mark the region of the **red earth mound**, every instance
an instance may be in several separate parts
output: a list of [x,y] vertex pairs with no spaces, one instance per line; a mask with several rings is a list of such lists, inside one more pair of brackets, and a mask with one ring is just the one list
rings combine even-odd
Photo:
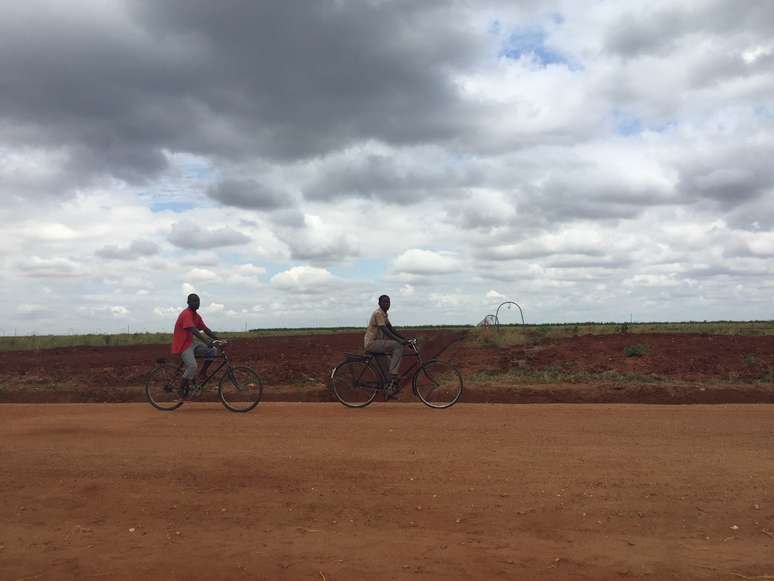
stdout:
[[[692,334],[645,334],[589,335],[502,348],[461,341],[466,334],[442,330],[418,332],[424,358],[439,355],[456,363],[467,381],[463,401],[531,402],[613,401],[661,403],[774,401],[774,336],[731,336]],[[144,345],[128,347],[85,347],[0,353],[0,401],[143,401],[142,384],[158,358],[171,358],[168,345]],[[326,385],[332,368],[348,352],[362,352],[362,333],[334,333],[299,336],[279,336],[234,340],[227,350],[234,361],[253,367],[264,379],[266,400],[323,401],[332,399]],[[411,399],[410,390],[404,390],[403,399]]]

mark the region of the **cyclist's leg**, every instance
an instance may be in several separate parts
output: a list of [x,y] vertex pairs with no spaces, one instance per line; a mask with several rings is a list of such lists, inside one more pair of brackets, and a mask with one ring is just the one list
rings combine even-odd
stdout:
[[195,376],[197,371],[197,365],[195,357],[195,347],[193,344],[181,353],[181,358],[185,366],[185,370],[181,379],[180,388],[180,392],[182,396],[187,395],[189,385]]
[[214,359],[218,354],[218,350],[214,347],[207,347],[206,345],[196,344],[194,347],[194,356],[204,359],[203,366],[200,373],[200,378],[203,379],[207,376],[207,372]]
[[390,355],[389,376],[389,380],[394,390],[398,388],[397,381],[399,374],[399,370],[403,352],[403,346],[395,340],[376,340],[369,343],[367,351],[371,353]]

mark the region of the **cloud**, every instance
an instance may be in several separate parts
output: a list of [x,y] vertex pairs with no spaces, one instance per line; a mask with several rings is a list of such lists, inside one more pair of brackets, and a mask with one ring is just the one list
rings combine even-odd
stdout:
[[160,305],[183,305],[185,295],[201,287],[204,302],[228,305],[216,316],[225,327],[363,323],[361,307],[386,290],[405,298],[400,317],[407,322],[479,322],[489,290],[518,289],[519,299],[530,303],[530,320],[615,320],[634,303],[650,318],[760,318],[771,310],[774,215],[774,72],[774,9],[766,2],[571,3],[562,1],[392,2],[239,3],[220,11],[202,0],[73,2],[64,6],[44,0],[27,0],[0,18],[0,222],[0,265],[4,274],[0,303],[8,304],[7,324],[31,330],[36,319],[15,305],[49,305],[52,295],[72,308],[44,316],[50,330],[122,330],[126,323],[109,306],[126,308],[133,327],[167,330],[178,308],[163,317],[154,311]]
[[32,256],[28,260],[17,263],[17,268],[21,271],[24,276],[36,278],[75,278],[84,276],[85,273],[81,265],[68,258],[41,258],[37,256]]
[[108,307],[109,311],[114,318],[125,318],[129,316],[131,312],[128,308],[120,305],[115,305],[117,306],[112,306]]
[[196,282],[212,281],[218,279],[218,274],[210,270],[201,268],[195,268],[188,271],[185,276],[186,280]]
[[226,205],[249,209],[262,210],[273,210],[287,207],[293,205],[293,200],[289,195],[271,188],[253,179],[227,179],[211,186],[206,193],[209,197]]
[[116,245],[108,245],[99,249],[94,253],[100,258],[120,260],[133,260],[137,258],[151,256],[158,254],[160,249],[156,243],[148,240],[133,240],[128,247],[120,247]]
[[230,246],[244,245],[250,242],[250,238],[228,226],[217,228],[200,227],[188,222],[173,224],[168,239],[172,244],[181,248],[199,250]]
[[161,317],[167,319],[171,317],[176,316],[183,310],[183,307],[165,307],[155,306],[152,311],[157,317]]
[[427,275],[448,274],[458,272],[462,269],[461,262],[455,257],[432,251],[419,249],[410,249],[399,255],[393,262],[393,270],[398,273],[403,273],[417,275]]
[[16,311],[20,318],[29,320],[32,319],[40,319],[48,317],[54,314],[52,309],[48,306],[39,304],[21,304],[17,306]]
[[296,266],[275,275],[271,278],[270,283],[273,287],[283,291],[295,294],[319,294],[328,292],[335,287],[340,286],[341,281],[338,279],[326,269],[309,266]]

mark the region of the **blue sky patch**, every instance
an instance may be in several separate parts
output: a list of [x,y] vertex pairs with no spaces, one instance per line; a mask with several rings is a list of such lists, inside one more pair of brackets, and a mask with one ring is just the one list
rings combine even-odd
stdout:
[[505,42],[499,56],[505,58],[517,60],[525,56],[531,57],[541,65],[546,66],[553,64],[561,64],[573,69],[578,68],[571,61],[559,52],[545,45],[546,35],[542,29],[533,27],[513,31]]
[[149,205],[152,212],[157,213],[165,211],[172,211],[177,213],[181,213],[189,210],[193,208],[195,205],[189,202],[167,201],[161,201],[157,202],[154,202]]

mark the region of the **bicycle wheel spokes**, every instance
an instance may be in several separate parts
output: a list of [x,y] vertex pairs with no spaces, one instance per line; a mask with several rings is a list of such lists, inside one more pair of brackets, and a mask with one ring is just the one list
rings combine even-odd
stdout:
[[345,361],[336,367],[331,377],[331,386],[334,394],[339,401],[346,406],[358,408],[367,406],[374,400],[377,390],[381,385],[380,379],[373,367],[361,361]]
[[145,391],[146,397],[151,405],[160,410],[165,411],[170,411],[179,407],[183,402],[178,391],[182,375],[182,368],[171,365],[162,364],[151,372],[146,382]]
[[463,383],[461,375],[457,369],[449,363],[441,361],[429,361],[422,366],[414,377],[414,389],[421,401],[432,408],[445,408],[455,404],[462,394]]
[[234,367],[227,370],[220,379],[219,386],[219,396],[224,406],[231,411],[238,412],[246,412],[251,410],[259,403],[262,393],[262,384],[256,372],[246,367]]

